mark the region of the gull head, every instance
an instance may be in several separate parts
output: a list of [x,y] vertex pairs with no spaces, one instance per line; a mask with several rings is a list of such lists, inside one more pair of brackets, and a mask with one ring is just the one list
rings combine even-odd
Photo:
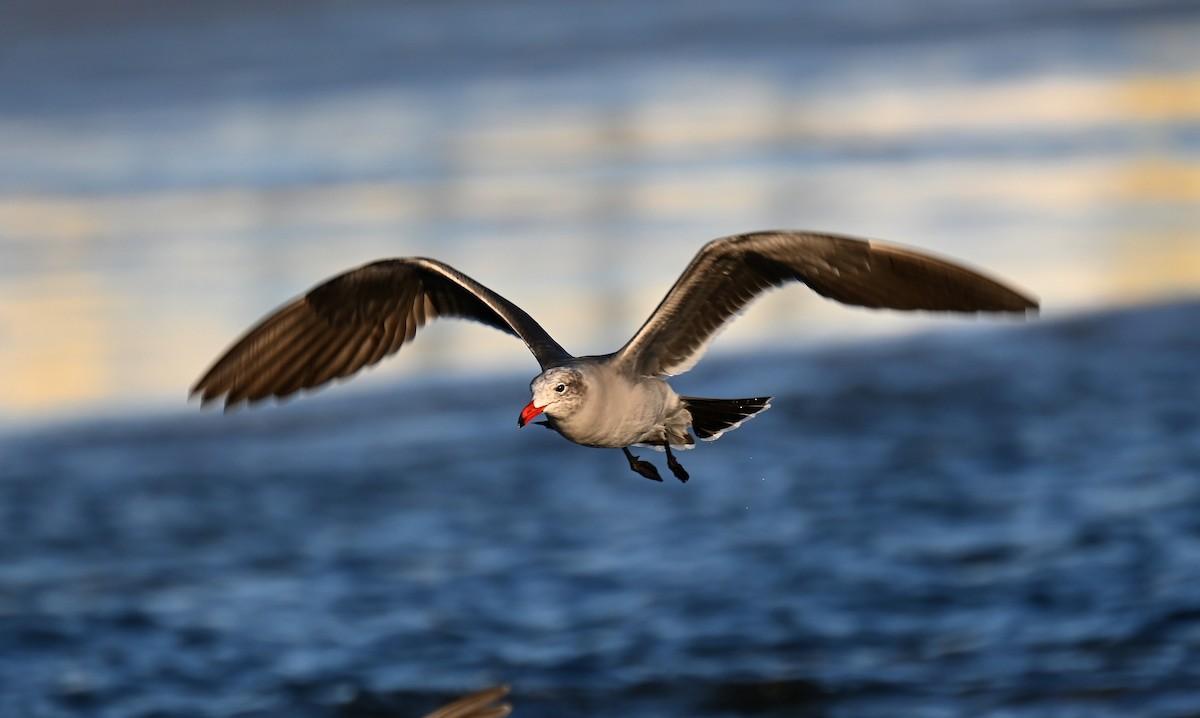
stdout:
[[567,417],[579,408],[584,398],[585,388],[582,372],[573,367],[552,367],[541,374],[532,381],[530,386],[532,399],[521,412],[518,419],[518,426],[523,427],[535,417],[543,413],[551,419]]

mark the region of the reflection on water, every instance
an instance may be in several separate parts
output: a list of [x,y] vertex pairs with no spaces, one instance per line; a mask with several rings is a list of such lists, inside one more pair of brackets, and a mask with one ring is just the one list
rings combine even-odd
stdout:
[[[175,403],[208,360],[251,321],[326,275],[382,255],[427,254],[446,259],[527,307],[572,351],[604,351],[627,338],[702,241],[736,231],[781,227],[815,228],[892,239],[963,257],[1039,293],[1049,312],[1192,292],[1200,283],[1200,60],[1194,49],[1200,12],[1131,11],[1119,21],[1064,1],[1055,24],[1038,20],[1042,3],[971,4],[971,14],[935,22],[893,13],[889,29],[860,17],[785,4],[711,6],[681,34],[659,13],[621,2],[593,17],[574,17],[533,1],[482,17],[461,5],[406,10],[347,2],[337,10],[301,3],[284,19],[228,7],[199,23],[183,10],[147,22],[133,6],[94,26],[63,18],[50,23],[34,3],[15,7],[28,32],[4,31],[10,62],[1,64],[0,193],[0,414],[12,417],[76,409],[89,402]],[[911,331],[924,321],[847,312],[793,292],[769,298],[719,341],[716,348],[855,332]],[[476,367],[484,354],[492,369],[531,365],[519,345],[478,328],[435,328],[385,373]],[[380,69],[375,53],[395,48],[439,62]],[[766,27],[802,27],[806,43],[762,33]]]

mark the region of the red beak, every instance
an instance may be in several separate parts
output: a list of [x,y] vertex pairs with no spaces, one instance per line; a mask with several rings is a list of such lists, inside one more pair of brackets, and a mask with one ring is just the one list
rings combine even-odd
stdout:
[[518,419],[518,427],[522,427],[535,417],[543,412],[544,407],[537,407],[532,400],[531,402],[524,407]]

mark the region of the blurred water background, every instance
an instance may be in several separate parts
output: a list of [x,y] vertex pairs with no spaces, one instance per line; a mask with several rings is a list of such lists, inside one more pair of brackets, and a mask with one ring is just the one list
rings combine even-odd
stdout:
[[[791,716],[1200,716],[1200,50],[1200,8],[1190,1],[738,2],[180,2],[4,0],[0,10],[0,716],[407,716],[493,681],[513,682],[518,715]],[[606,352],[627,339],[704,240],[764,228],[810,228],[888,239],[956,256],[1012,279],[1043,299],[1042,320],[1024,325],[850,311],[795,289],[765,298],[718,340],[708,361],[676,383],[689,394],[777,396],[776,407],[741,430],[683,457],[695,480],[656,486],[631,474],[618,453],[577,448],[546,432],[513,428],[535,366],[521,345],[491,330],[448,322],[429,327],[399,358],[349,384],[294,403],[226,416],[184,405],[186,389],[222,347],[261,314],[334,272],[380,257],[423,254],[445,259],[527,308],[572,352]]]

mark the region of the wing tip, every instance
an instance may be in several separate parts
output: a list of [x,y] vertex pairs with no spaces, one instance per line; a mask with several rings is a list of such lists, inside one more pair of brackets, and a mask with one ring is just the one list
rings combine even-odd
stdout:
[[1021,319],[1038,317],[1041,310],[1041,303],[1039,299],[1012,289],[1008,288],[1011,295],[1001,308],[983,310],[987,311],[1014,315]]
[[237,395],[235,387],[216,387],[207,382],[207,376],[188,389],[187,403],[199,400],[199,409],[204,410],[210,410],[219,406],[222,412],[226,414],[233,412],[244,404],[253,404],[257,399],[250,397]]

